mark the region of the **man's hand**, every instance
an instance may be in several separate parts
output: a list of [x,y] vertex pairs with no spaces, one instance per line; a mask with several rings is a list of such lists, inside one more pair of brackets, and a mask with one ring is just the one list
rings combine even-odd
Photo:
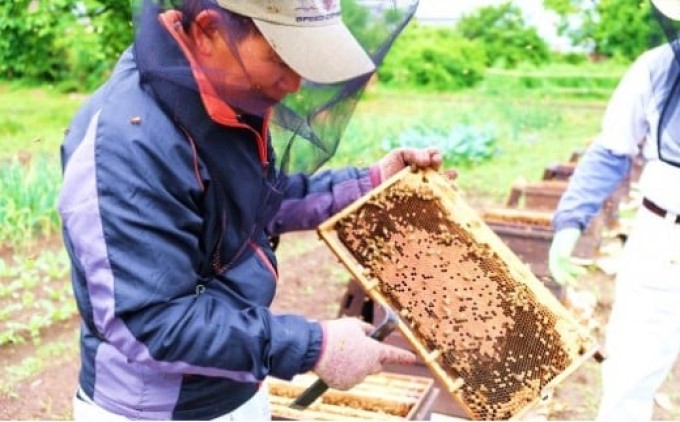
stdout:
[[574,264],[571,256],[581,235],[581,231],[576,228],[566,228],[558,231],[554,234],[549,253],[549,269],[552,276],[557,283],[564,286],[574,286],[576,278],[586,273],[586,269]]
[[423,168],[428,168],[439,169],[442,164],[442,158],[441,154],[437,148],[418,149],[406,148],[401,148],[392,151],[379,161],[380,175],[382,181],[386,180],[404,168],[410,166],[414,171]]
[[343,318],[322,322],[324,337],[323,343],[324,345],[319,359],[313,370],[329,387],[341,390],[346,390],[363,381],[366,376],[380,372],[384,363],[415,364],[416,356],[409,351],[393,346],[381,343],[367,336],[373,327],[355,318]]

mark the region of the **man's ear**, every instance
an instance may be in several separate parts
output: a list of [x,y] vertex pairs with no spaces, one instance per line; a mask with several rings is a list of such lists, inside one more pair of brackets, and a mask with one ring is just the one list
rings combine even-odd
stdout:
[[199,53],[205,55],[210,55],[214,52],[215,45],[218,41],[217,37],[221,36],[219,29],[220,17],[217,11],[208,9],[198,13],[190,27],[190,35]]

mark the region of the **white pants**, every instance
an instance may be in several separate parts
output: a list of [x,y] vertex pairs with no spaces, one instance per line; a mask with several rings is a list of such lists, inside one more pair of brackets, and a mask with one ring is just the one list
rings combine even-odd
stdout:
[[[248,401],[233,411],[229,413],[214,419],[216,421],[271,421],[271,415],[267,384],[263,383],[257,393]],[[73,419],[76,421],[126,421],[128,419],[120,415],[112,413],[102,408],[97,405],[81,391],[80,394],[83,399],[80,399],[74,396],[73,401]]]
[[672,368],[680,351],[680,225],[653,214],[645,208],[641,208],[636,217],[631,234],[622,253],[621,264],[616,281],[616,289],[612,311],[607,328],[605,348],[607,358],[602,365],[602,380],[603,394],[599,409],[598,420],[651,420],[653,413],[654,395]]

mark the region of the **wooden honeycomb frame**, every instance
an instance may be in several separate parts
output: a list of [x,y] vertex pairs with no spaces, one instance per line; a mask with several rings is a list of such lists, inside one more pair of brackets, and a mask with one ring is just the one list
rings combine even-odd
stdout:
[[354,421],[378,420],[386,421],[421,420],[429,415],[432,402],[439,393],[431,378],[385,373],[370,375],[361,383],[346,391],[342,391],[331,388],[307,408],[303,410],[293,409],[288,405],[318,378],[312,373],[298,374],[290,382],[270,377],[267,382],[273,419],[294,420],[322,420],[335,421],[339,420]]
[[483,211],[481,216],[484,221],[498,224],[511,225],[534,226],[532,227],[543,228],[552,232],[552,219],[553,211],[520,209],[514,208],[488,208]]
[[373,191],[321,225],[318,230],[320,236],[356,278],[371,299],[395,310],[400,316],[399,330],[423,361],[470,418],[476,420],[517,419],[552,392],[553,388],[598,351],[597,341],[586,330],[485,223],[448,181],[434,171],[415,172],[405,169]]

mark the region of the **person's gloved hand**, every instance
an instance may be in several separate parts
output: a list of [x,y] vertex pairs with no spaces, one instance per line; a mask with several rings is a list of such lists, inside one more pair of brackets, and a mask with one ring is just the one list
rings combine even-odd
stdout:
[[438,170],[442,163],[442,157],[438,148],[433,147],[425,149],[402,148],[396,149],[390,152],[378,162],[380,173],[381,181],[386,180],[404,168],[410,166],[414,171],[421,168],[431,168]]
[[384,363],[415,364],[416,356],[409,351],[393,346],[381,343],[367,336],[373,327],[355,318],[342,318],[322,322],[324,339],[321,354],[313,370],[329,387],[341,390],[346,390],[363,381],[366,376],[380,372]]
[[556,282],[561,285],[572,286],[578,277],[585,274],[586,269],[573,263],[571,256],[581,235],[581,231],[577,228],[564,228],[555,233],[552,240],[549,252],[549,271]]

